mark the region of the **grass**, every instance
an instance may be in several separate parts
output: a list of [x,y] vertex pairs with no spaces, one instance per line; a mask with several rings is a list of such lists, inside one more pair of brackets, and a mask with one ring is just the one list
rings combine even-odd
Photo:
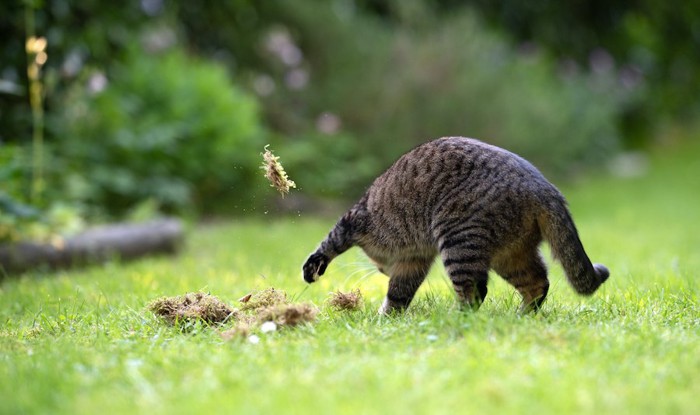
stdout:
[[[387,279],[373,272],[360,252],[354,249],[334,262],[320,281],[307,288],[300,275],[300,266],[334,221],[307,218],[267,221],[253,219],[198,227],[192,231],[186,251],[178,258],[154,258],[128,264],[113,264],[52,274],[33,273],[0,281],[0,414],[178,413],[479,413],[697,413],[697,397],[700,393],[700,315],[699,305],[700,233],[697,210],[700,205],[700,145],[692,144],[655,155],[648,175],[634,179],[595,178],[563,190],[568,197],[583,240],[591,258],[610,267],[612,277],[591,299],[576,296],[563,278],[560,266],[552,265],[550,296],[539,316],[516,316],[517,294],[495,275],[486,302],[477,313],[458,313],[442,268],[437,265],[406,316],[384,318],[377,316]],[[145,308],[152,299],[203,290],[233,304],[251,291],[270,287],[286,290],[295,301],[310,301],[322,309],[315,324],[261,334],[258,345],[242,339],[224,340],[219,334],[223,329],[198,324],[185,332],[162,323]],[[326,301],[330,292],[361,289],[364,303],[356,313],[334,310]]]

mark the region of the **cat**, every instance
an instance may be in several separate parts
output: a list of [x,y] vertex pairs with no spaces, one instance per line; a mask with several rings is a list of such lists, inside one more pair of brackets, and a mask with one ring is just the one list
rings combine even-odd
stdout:
[[605,265],[591,263],[582,245],[563,195],[528,161],[504,149],[473,139],[461,137],[444,137],[418,146],[401,157],[387,170],[375,180],[358,202],[345,213],[302,267],[303,279],[310,284],[319,278],[333,259],[353,246],[360,246],[381,272],[389,276],[387,294],[379,311],[384,314],[403,311],[408,307],[438,254],[451,281],[462,308],[478,309],[487,294],[488,270],[492,269],[514,287],[522,297],[520,312],[536,311],[541,308],[549,289],[546,267],[538,248],[543,238],[550,244],[554,257],[560,261],[574,290],[583,295],[592,295],[610,275]]

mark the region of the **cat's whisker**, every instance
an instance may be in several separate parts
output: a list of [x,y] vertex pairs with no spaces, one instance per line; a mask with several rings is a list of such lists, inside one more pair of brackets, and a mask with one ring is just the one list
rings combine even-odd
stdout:
[[343,263],[342,263],[338,265],[338,269],[341,270],[351,267],[361,267],[366,268],[375,267],[374,265],[368,262],[363,262],[357,261],[359,262]]
[[[359,287],[365,280],[371,276],[376,274],[376,271],[371,271],[365,274],[356,281],[355,282],[352,286],[351,289],[355,289]],[[346,282],[347,284],[347,279]]]
[[343,285],[347,285],[348,281],[354,277],[356,275],[362,272],[366,272],[369,276],[376,272],[376,268],[374,269],[366,268],[364,269],[359,269],[349,274],[345,279]]

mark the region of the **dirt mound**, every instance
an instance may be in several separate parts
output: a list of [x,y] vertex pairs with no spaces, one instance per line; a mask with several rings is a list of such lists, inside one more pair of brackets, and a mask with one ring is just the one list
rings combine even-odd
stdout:
[[287,295],[284,291],[273,288],[267,288],[267,289],[254,293],[249,294],[239,300],[242,304],[240,308],[241,311],[253,311],[269,307],[280,304],[288,304],[289,302]]
[[302,303],[298,304],[279,304],[257,310],[257,320],[261,323],[271,321],[275,323],[279,326],[294,326],[315,321],[319,309],[307,303]]
[[236,309],[223,302],[216,297],[202,292],[196,292],[174,297],[163,297],[149,303],[147,308],[166,322],[172,325],[200,321],[210,324],[221,323],[232,323],[232,327],[220,333],[224,339],[245,338],[258,329],[263,323],[274,322],[277,327],[289,327],[315,321],[319,310],[313,305],[306,303],[291,303],[287,295],[284,291],[272,288],[268,288],[260,291],[248,294],[239,300],[240,308]]
[[202,292],[196,292],[174,297],[163,297],[151,302],[147,307],[152,312],[170,324],[176,324],[180,322],[190,322],[200,320],[210,324],[217,323],[222,323],[228,320],[236,311],[216,297]]
[[359,289],[357,289],[346,293],[339,291],[330,294],[331,295],[327,302],[331,307],[337,310],[349,311],[353,311],[358,309],[362,306],[363,298],[361,293]]

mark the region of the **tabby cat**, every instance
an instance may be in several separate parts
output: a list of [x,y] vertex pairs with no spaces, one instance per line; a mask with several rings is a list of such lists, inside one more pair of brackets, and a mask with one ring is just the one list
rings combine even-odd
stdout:
[[546,267],[537,248],[544,237],[550,243],[555,258],[561,262],[570,283],[579,294],[590,295],[609,277],[609,271],[604,265],[591,263],[582,245],[563,196],[534,166],[522,158],[503,149],[472,139],[460,137],[446,137],[420,145],[400,158],[372,184],[362,198],[342,217],[303,266],[303,278],[309,283],[316,281],[333,259],[355,245],[360,246],[381,272],[389,276],[388,291],[380,311],[385,314],[406,309],[425,278],[438,252],[462,306],[477,309],[484,300],[487,293],[488,270],[492,269],[515,287],[522,297],[520,311],[538,310],[545,300],[549,286]]

